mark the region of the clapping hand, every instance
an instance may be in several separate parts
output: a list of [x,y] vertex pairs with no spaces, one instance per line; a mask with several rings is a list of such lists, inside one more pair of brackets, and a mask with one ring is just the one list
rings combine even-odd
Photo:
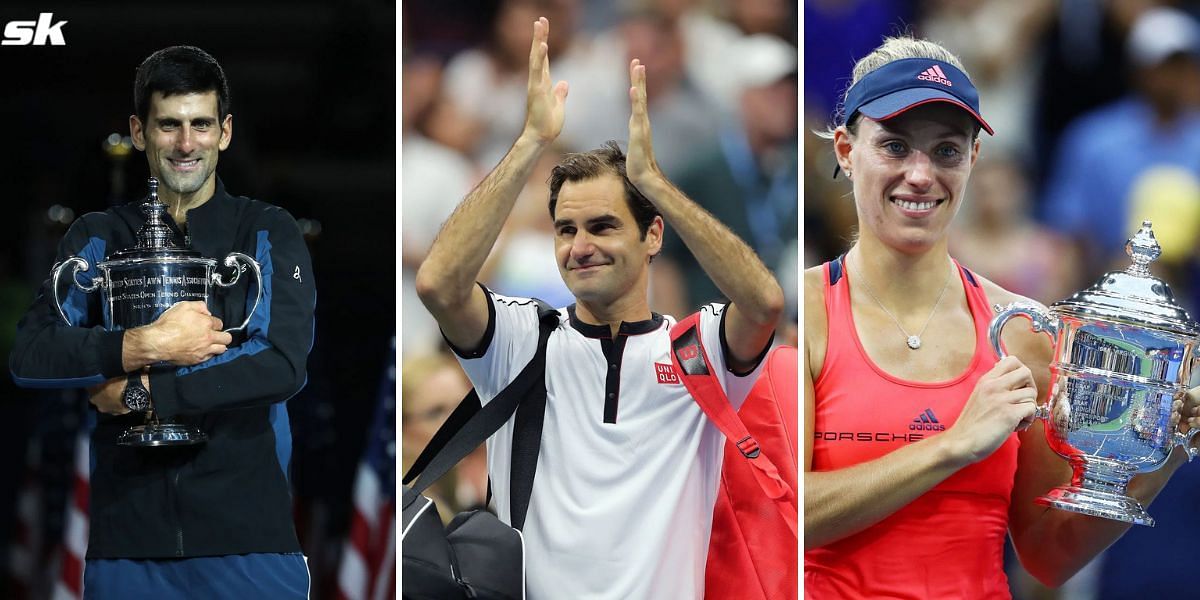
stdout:
[[629,124],[629,147],[626,159],[626,168],[627,176],[634,185],[640,188],[654,179],[662,176],[654,157],[651,130],[647,108],[646,69],[636,57],[630,64],[630,86],[629,93],[632,108]]
[[534,24],[534,31],[529,61],[529,74],[527,94],[527,111],[524,132],[542,144],[547,144],[555,140],[561,132],[565,116],[565,102],[568,92],[568,84],[563,80],[552,86],[549,69],[548,50],[549,22],[545,17],[540,17]]

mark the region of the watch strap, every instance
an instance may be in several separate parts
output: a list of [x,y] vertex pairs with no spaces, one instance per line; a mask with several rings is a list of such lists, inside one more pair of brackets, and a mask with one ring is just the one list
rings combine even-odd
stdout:
[[123,393],[123,402],[126,408],[131,411],[140,412],[146,411],[150,406],[150,393],[142,383],[142,373],[140,370],[129,374],[126,387]]

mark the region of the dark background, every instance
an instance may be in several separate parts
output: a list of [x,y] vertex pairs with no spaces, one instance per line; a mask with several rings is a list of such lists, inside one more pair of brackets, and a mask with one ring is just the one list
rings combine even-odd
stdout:
[[[337,561],[350,513],[350,491],[381,380],[391,362],[390,341],[395,332],[396,80],[395,4],[384,0],[341,2],[210,2],[182,5],[154,2],[89,3],[6,3],[0,10],[0,22],[37,19],[40,12],[54,12],[54,22],[64,20],[65,46],[0,46],[0,199],[0,356],[6,365],[16,323],[49,272],[57,243],[74,217],[144,196],[148,172],[144,155],[135,151],[124,160],[108,158],[101,144],[112,132],[127,136],[135,68],[151,52],[171,44],[199,45],[223,65],[231,87],[234,132],[231,147],[221,155],[217,172],[230,192],[283,206],[305,227],[318,287],[316,342],[309,359],[309,386],[289,402],[295,444],[292,477],[297,522],[313,574],[313,598],[330,597],[335,586]],[[73,393],[42,393],[17,389],[8,376],[0,377],[0,454],[0,570],[6,573],[0,597],[41,596],[55,548],[61,541],[62,512],[75,437],[86,403]],[[39,486],[35,520],[17,524],[15,506],[22,483]],[[12,548],[41,537],[35,565],[12,569]]]

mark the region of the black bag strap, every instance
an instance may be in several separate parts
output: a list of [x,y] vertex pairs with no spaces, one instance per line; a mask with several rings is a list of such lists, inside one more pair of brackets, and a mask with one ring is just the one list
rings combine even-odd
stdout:
[[519,530],[523,524],[529,502],[539,449],[546,397],[545,386],[545,356],[549,335],[559,324],[558,310],[535,298],[539,322],[539,337],[534,356],[510,384],[483,408],[474,389],[468,394],[442,425],[402,479],[405,485],[416,479],[412,486],[419,494],[439,479],[503,425],[516,412],[510,480],[512,495],[512,525]]
[[545,363],[549,334],[559,324],[559,315],[553,308],[537,299],[539,320],[539,340],[536,354],[530,365],[537,364],[534,378],[516,410],[510,462],[510,526],[522,530],[530,501],[540,448],[547,394],[545,383]]
[[473,387],[442,424],[403,477],[402,484],[408,484],[418,475],[425,471],[429,463],[447,444],[452,437],[482,408],[476,391]]

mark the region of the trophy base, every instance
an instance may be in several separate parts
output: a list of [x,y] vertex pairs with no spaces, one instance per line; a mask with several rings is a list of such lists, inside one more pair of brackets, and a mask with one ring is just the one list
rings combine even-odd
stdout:
[[1036,503],[1064,510],[1140,525],[1154,527],[1155,521],[1138,501],[1126,495],[1093,490],[1074,485],[1069,485],[1056,488],[1035,500]]
[[193,426],[177,423],[150,423],[131,427],[118,438],[117,444],[122,446],[143,447],[174,446],[187,446],[205,443],[208,438],[204,432]]

